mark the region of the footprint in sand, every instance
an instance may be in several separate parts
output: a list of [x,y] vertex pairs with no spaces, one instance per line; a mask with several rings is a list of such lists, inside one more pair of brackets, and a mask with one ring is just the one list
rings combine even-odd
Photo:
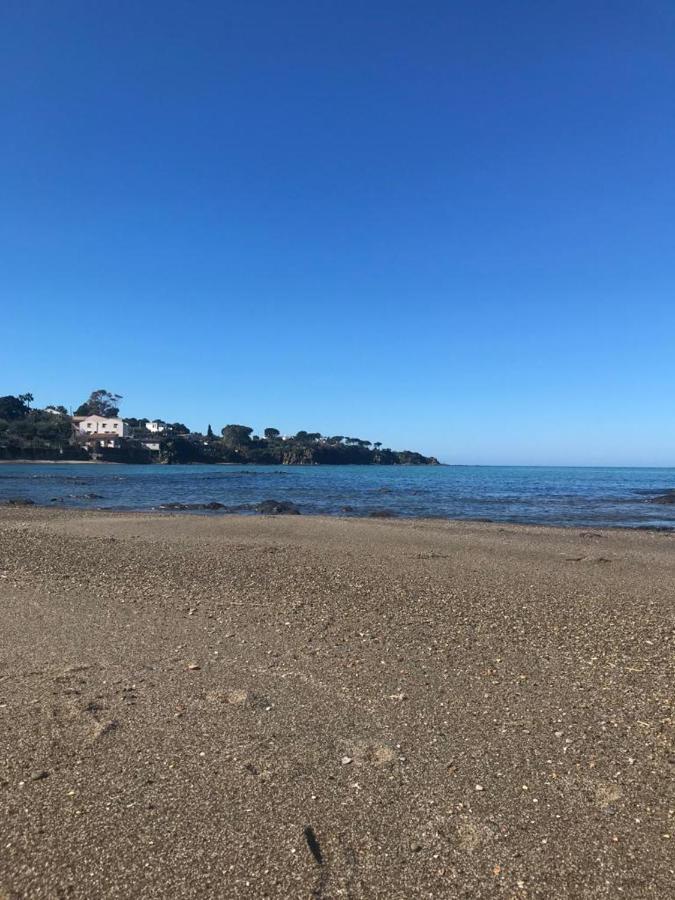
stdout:
[[596,780],[587,776],[571,776],[563,779],[564,783],[587,802],[589,801],[601,809],[606,810],[619,801],[623,796],[623,791],[619,785],[609,782]]
[[271,705],[268,699],[256,693],[240,689],[218,689],[210,691],[206,694],[206,699],[213,703],[242,707],[261,708],[266,709]]
[[605,809],[620,800],[623,795],[621,788],[617,785],[609,783],[601,783],[593,785],[593,791],[596,803],[600,808]]
[[347,746],[346,753],[347,757],[351,759],[356,766],[363,765],[384,766],[394,763],[397,757],[397,753],[395,749],[388,744],[375,741],[361,740]]
[[482,846],[493,839],[494,834],[490,827],[484,824],[475,822],[474,820],[467,818],[457,826],[456,834],[458,847],[464,852],[471,853],[477,850]]

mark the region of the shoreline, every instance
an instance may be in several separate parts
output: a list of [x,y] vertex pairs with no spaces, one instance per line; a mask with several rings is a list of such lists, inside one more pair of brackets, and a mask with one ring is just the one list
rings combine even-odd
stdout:
[[4,459],[0,459],[0,465],[24,465],[28,464],[33,465],[107,465],[116,464],[101,460],[42,460],[20,459],[12,460]]
[[259,512],[254,509],[236,511],[205,508],[192,508],[184,509],[152,507],[143,508],[133,507],[87,507],[69,506],[55,502],[42,504],[36,501],[24,502],[24,498],[16,498],[19,502],[0,500],[0,510],[33,510],[77,514],[86,514],[159,517],[174,516],[180,518],[191,516],[198,519],[276,519],[301,518],[312,521],[339,521],[403,523],[473,525],[489,525],[501,528],[528,529],[536,528],[566,532],[579,530],[615,533],[651,533],[666,536],[675,534],[675,525],[613,525],[589,523],[575,523],[571,524],[501,520],[479,517],[413,516],[404,514],[378,515],[351,513],[328,514],[324,513],[302,512],[297,516],[292,514]]

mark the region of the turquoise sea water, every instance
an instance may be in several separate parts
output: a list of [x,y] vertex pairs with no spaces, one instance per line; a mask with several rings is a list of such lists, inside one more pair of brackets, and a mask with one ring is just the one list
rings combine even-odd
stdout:
[[675,505],[649,503],[649,498],[675,487],[675,468],[467,467],[463,466],[431,467],[323,466],[309,467],[251,466],[148,466],[56,464],[11,464],[0,466],[0,500],[24,497],[42,505],[85,508],[154,509],[165,503],[202,503],[216,501],[231,507],[252,504],[268,499],[293,501],[303,513],[365,516],[377,510],[388,510],[402,517],[434,517],[579,526],[675,527]]

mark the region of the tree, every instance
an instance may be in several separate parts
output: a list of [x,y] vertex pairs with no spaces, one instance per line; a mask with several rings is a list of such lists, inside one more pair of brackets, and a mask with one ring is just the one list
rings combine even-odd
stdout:
[[167,424],[166,427],[169,432],[175,435],[185,435],[190,434],[190,430],[185,424],[178,422],[174,422],[176,423]]
[[34,424],[35,437],[36,437],[48,442],[56,442],[60,444],[66,444],[71,434],[71,425],[69,420],[60,416],[55,416],[47,414],[44,418],[36,420]]
[[172,464],[188,463],[201,461],[201,448],[193,442],[182,437],[175,437],[167,440],[164,444],[160,452],[160,458],[165,462]]
[[122,395],[114,394],[104,389],[100,389],[92,392],[89,399],[79,406],[74,415],[80,416],[99,415],[105,417],[116,417],[119,412],[119,402],[122,398]]
[[241,425],[231,424],[223,427],[221,433],[224,443],[228,446],[234,448],[238,448],[246,446],[250,443],[250,436],[254,430],[250,427]]
[[22,401],[30,410],[30,405],[34,399],[33,395],[30,393],[25,393],[17,396],[20,401]]
[[382,445],[382,443],[380,442],[375,442],[373,445],[374,448],[379,450],[379,449]]
[[25,395],[18,397],[12,395],[0,396],[0,419],[11,421],[25,418],[29,411],[29,407],[23,398]]
[[269,427],[264,429],[264,436],[267,440],[272,441],[276,439],[280,436],[280,432],[277,428]]
[[211,424],[209,424],[207,429],[207,433],[206,435],[207,439],[214,439],[215,436],[213,431],[212,428]]

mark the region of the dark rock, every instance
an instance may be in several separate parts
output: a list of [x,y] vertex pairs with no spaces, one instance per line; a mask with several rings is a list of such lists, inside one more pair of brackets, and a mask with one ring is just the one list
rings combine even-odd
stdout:
[[671,490],[663,494],[655,496],[650,498],[647,502],[657,504],[667,504],[671,505],[675,504],[675,490]]
[[380,510],[373,510],[369,513],[369,517],[376,518],[392,518],[398,516],[394,511],[386,509],[382,509]]
[[348,513],[352,513],[356,510],[353,506],[347,505],[340,508],[341,512]]
[[212,501],[207,503],[168,503],[160,504],[158,508],[165,510],[176,510],[180,511],[195,510],[215,510],[224,509],[225,505],[216,501]]
[[25,498],[10,498],[5,501],[6,505],[16,507],[27,506],[31,506],[35,505],[35,501],[31,499]]
[[291,502],[286,501],[266,500],[259,503],[254,507],[256,511],[262,514],[273,515],[278,515],[282,514],[289,515],[300,515],[300,510],[296,505]]

